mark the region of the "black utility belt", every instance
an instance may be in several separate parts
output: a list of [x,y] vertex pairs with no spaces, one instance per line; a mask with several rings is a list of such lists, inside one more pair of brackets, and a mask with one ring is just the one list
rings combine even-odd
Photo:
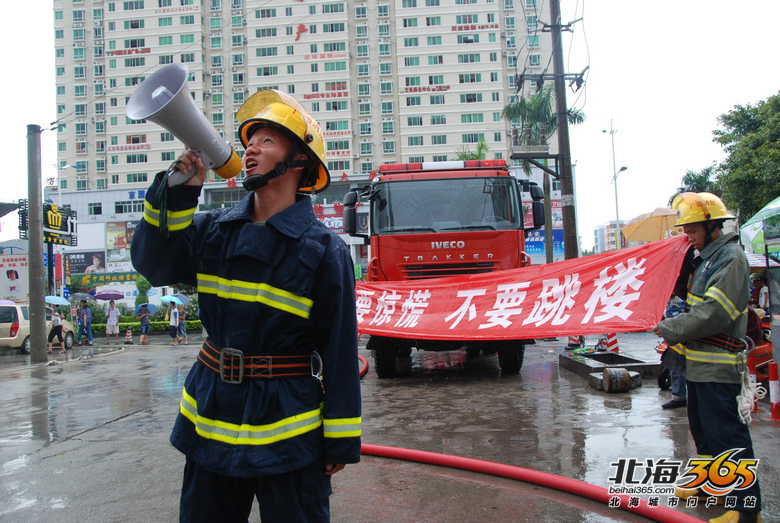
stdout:
[[696,339],[696,341],[716,346],[736,353],[744,351],[747,347],[745,341],[741,339],[728,336],[726,335],[720,334]]
[[[254,379],[265,380],[299,378],[317,376],[321,373],[321,361],[317,353],[301,355],[276,355],[272,356],[256,355],[245,355],[241,350],[232,348],[220,348],[208,338],[204,343],[197,358],[208,368],[219,374],[222,380],[227,383],[238,384],[242,383],[244,379]],[[318,367],[315,372],[315,360]]]

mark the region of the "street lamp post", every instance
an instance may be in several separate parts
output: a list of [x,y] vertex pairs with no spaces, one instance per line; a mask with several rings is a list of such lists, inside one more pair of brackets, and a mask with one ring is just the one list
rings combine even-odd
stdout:
[[616,221],[617,235],[616,239],[617,249],[622,249],[622,233],[620,232],[618,202],[617,179],[617,175],[621,172],[627,170],[627,166],[622,166],[619,170],[615,172],[612,179],[615,189]]
[[610,130],[603,130],[602,133],[609,133],[611,136],[612,153],[613,167],[613,176],[612,181],[614,185],[615,189],[616,222],[617,234],[616,241],[617,249],[622,248],[622,235],[620,231],[620,225],[618,203],[617,176],[620,172],[624,171],[628,168],[624,165],[618,171],[616,166],[614,136],[617,131],[618,130],[613,128],[613,123],[611,118],[610,123]]

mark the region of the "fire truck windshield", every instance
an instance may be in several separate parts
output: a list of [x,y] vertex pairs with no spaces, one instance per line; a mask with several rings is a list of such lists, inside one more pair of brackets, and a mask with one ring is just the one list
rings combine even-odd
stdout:
[[456,178],[383,182],[375,185],[371,202],[372,232],[377,235],[411,233],[475,230],[514,230],[522,228],[520,196],[517,183],[510,177],[493,177],[487,178],[476,177],[472,178]]

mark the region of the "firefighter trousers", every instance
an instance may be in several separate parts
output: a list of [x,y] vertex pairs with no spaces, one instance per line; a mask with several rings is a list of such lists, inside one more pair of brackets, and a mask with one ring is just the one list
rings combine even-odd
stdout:
[[185,467],[180,506],[180,522],[210,522],[219,521],[227,523],[239,522],[246,523],[251,513],[253,500],[257,498],[261,520],[265,523],[292,523],[325,522],[330,520],[329,499],[331,492],[330,477],[325,475],[324,462],[318,461],[297,470],[286,473],[247,478],[227,476],[208,471],[187,457]]
[[[733,383],[693,382],[689,380],[687,384],[688,392],[688,416],[691,433],[699,456],[715,457],[724,452],[733,449],[745,449],[733,456],[733,460],[754,459],[752,441],[748,426],[740,422],[736,397],[741,393],[741,384]],[[761,511],[761,498],[757,473],[755,481],[749,488],[742,490],[732,490],[726,497],[736,496],[736,506],[727,508],[749,511]]]

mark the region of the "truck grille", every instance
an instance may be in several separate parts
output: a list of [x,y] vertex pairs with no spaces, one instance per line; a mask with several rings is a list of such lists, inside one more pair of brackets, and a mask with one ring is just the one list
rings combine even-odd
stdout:
[[493,271],[495,263],[490,262],[476,262],[472,263],[454,263],[450,264],[442,263],[417,264],[402,266],[402,272],[405,276],[405,279],[411,280],[429,278],[438,278],[462,275],[467,275],[484,273]]

